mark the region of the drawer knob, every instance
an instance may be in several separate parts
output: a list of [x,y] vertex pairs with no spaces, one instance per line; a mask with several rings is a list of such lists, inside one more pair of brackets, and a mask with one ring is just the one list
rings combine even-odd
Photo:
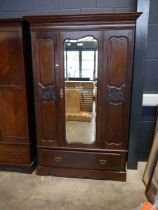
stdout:
[[100,165],[107,165],[108,161],[104,159],[100,159],[99,162]]
[[57,162],[62,162],[63,158],[58,156],[56,157],[54,157],[54,161]]

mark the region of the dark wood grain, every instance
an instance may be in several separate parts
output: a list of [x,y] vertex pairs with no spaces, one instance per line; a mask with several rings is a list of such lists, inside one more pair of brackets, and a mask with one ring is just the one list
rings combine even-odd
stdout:
[[102,102],[104,116],[105,116],[103,124],[105,124],[104,129],[105,147],[111,149],[115,148],[120,149],[127,149],[128,130],[129,122],[130,100],[131,91],[132,71],[134,39],[134,30],[110,30],[104,33],[104,52],[105,66],[103,75],[104,79],[104,102]]
[[[126,166],[126,157],[128,141],[128,133],[131,89],[132,70],[134,43],[135,27],[135,23],[140,13],[123,14],[101,14],[85,15],[33,17],[26,17],[30,24],[32,39],[34,82],[35,91],[37,131],[38,135],[38,155],[39,165],[36,173],[40,175],[53,174],[64,176],[86,177],[91,178],[125,180],[126,174],[125,170]],[[92,144],[86,144],[76,143],[68,144],[66,140],[65,129],[65,97],[59,97],[60,89],[65,89],[64,72],[64,43],[65,39],[79,39],[87,36],[93,36],[98,42],[98,67],[97,96],[97,114],[96,141]],[[39,97],[39,83],[44,85],[44,87],[53,87],[54,93],[52,97],[49,90],[45,96]],[[102,162],[98,164],[99,157]],[[49,139],[53,142],[48,142]]]
[[[2,164],[5,169],[5,162],[8,169],[11,165],[12,170],[18,164],[25,166],[31,170],[30,164],[31,165],[35,155],[34,150],[30,147],[33,147],[34,137],[31,133],[29,128],[29,121],[31,117],[29,115],[29,103],[27,99],[28,94],[30,94],[27,87],[28,85],[26,77],[27,77],[27,71],[32,70],[26,68],[25,63],[25,58],[24,35],[24,31],[23,24],[22,20],[1,20],[0,23],[0,108],[1,106],[0,113],[0,168]],[[31,87],[31,79],[29,82]],[[33,128],[33,122],[31,127]]]
[[0,145],[0,162],[15,163],[24,164],[28,164],[32,162],[31,160],[30,147],[29,145],[13,145],[13,144],[8,145],[2,144],[4,145]]
[[56,64],[57,37],[57,33],[40,33],[33,34],[32,39],[32,47],[33,55],[36,55],[35,59],[33,59],[34,73],[34,85],[35,93],[36,115],[36,122],[38,140],[38,144],[49,145],[54,145],[54,146],[58,144],[57,140],[58,138],[57,134],[58,132],[57,128],[58,124],[57,119],[57,115],[58,109],[57,109],[59,102],[57,99],[58,97],[57,83],[56,68],[55,64]]
[[136,19],[140,16],[141,13],[138,13],[133,12],[129,13],[111,13],[93,14],[80,14],[62,15],[44,16],[27,16],[23,18],[26,19],[31,23],[42,23],[46,24],[49,23],[53,23],[61,25],[62,23],[64,24],[67,22],[71,23],[74,22],[74,24],[78,24],[77,23],[81,24],[85,24],[85,22],[97,23],[101,24],[102,22],[105,23],[122,23],[120,22],[126,23],[130,22],[131,23],[135,23]]
[[39,165],[37,168],[37,175],[41,175],[42,176],[47,175],[51,175],[63,177],[80,178],[85,178],[101,180],[106,180],[121,181],[125,182],[126,180],[126,171],[105,171],[93,170],[71,169],[71,170],[66,168],[62,168],[48,167],[44,167]]
[[58,167],[71,168],[90,169],[106,170],[110,170],[121,171],[122,169],[122,161],[126,162],[125,157],[124,159],[124,154],[114,153],[101,153],[89,152],[67,151],[53,150],[39,149],[38,152],[39,161],[41,165],[46,166]]

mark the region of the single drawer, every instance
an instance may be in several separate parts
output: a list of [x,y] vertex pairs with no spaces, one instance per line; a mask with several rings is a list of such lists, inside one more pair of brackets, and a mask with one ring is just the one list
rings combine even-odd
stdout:
[[39,164],[45,166],[61,167],[70,168],[89,169],[108,170],[122,170],[122,169],[125,164],[125,158],[123,154],[113,153],[102,153],[86,152],[66,151],[51,150],[43,149],[39,149],[38,154],[38,156]]
[[30,163],[30,154],[29,145],[0,145],[0,162],[15,163],[21,164],[25,164]]

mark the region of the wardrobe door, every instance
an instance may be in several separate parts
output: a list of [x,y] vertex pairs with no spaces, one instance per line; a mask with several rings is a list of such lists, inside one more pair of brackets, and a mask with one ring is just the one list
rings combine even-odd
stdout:
[[57,41],[58,34],[53,32],[32,32],[32,47],[33,51],[34,79],[35,97],[36,115],[36,119],[37,133],[38,145],[55,146],[58,144],[58,127],[57,123],[58,115],[57,106],[58,108],[57,91],[58,87],[57,86],[57,76],[56,71],[58,71],[57,53],[58,39]]
[[24,60],[22,48],[22,31],[21,27],[5,27],[3,24],[3,27],[0,27],[0,108],[0,142],[5,143],[25,143],[29,141],[28,134],[27,114],[27,110],[25,84],[25,73],[23,60]]
[[101,110],[99,106],[101,98],[101,85],[102,66],[101,64],[103,51],[102,42],[102,31],[66,31],[60,33],[61,72],[61,86],[64,94],[60,101],[62,109],[61,112],[62,142],[63,146],[67,147],[80,148],[98,148],[100,145],[100,140],[99,136],[100,128],[100,122]]
[[133,55],[134,31],[129,29],[130,30],[109,30],[104,32],[104,72],[103,76],[104,84],[104,99],[103,103],[104,109],[104,117],[103,121],[104,131],[104,148],[109,149],[126,149],[127,147],[129,119],[131,86],[132,72]]

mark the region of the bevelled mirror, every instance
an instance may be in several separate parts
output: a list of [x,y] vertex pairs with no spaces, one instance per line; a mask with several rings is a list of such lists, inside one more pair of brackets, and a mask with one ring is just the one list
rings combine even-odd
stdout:
[[91,144],[95,142],[96,138],[96,116],[97,94],[97,88],[98,66],[98,41],[92,36],[87,36],[80,39],[66,39],[64,43],[64,64],[65,86],[65,112],[66,134],[66,141],[71,144],[74,143]]

